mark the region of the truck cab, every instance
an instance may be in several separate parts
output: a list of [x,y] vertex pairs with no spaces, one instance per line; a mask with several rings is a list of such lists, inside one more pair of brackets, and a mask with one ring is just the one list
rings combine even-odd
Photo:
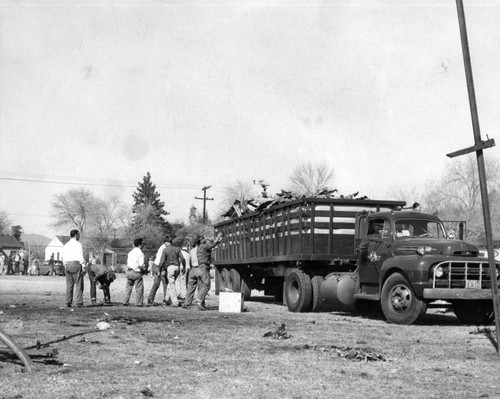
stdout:
[[458,318],[469,324],[486,324],[492,320],[493,314],[489,265],[487,259],[479,258],[479,251],[477,247],[464,241],[450,238],[438,216],[418,212],[392,211],[394,212],[361,213],[357,218],[356,248],[358,256],[358,287],[354,296],[358,301],[375,300],[380,302],[384,314],[389,321],[400,324],[411,324],[424,315],[428,306],[438,300],[448,301],[452,306]]

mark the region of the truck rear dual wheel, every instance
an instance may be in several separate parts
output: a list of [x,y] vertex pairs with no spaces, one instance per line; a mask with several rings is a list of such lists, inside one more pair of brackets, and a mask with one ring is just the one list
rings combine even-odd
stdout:
[[292,270],[285,280],[285,298],[288,309],[293,312],[306,312],[310,310],[313,298],[311,279],[309,275],[300,270]]
[[240,292],[244,294],[244,299],[248,300],[251,296],[251,291],[245,277],[241,275],[243,274],[235,268],[231,268],[229,272],[230,278],[230,282],[231,288],[233,292]]
[[453,303],[453,309],[455,314],[460,321],[461,322],[468,325],[488,325],[492,323],[494,319],[494,312],[493,305],[492,301],[477,301],[473,300],[471,301],[461,301]]
[[386,318],[390,323],[406,325],[410,325],[425,315],[427,307],[426,303],[416,296],[410,284],[404,276],[399,273],[394,273],[387,278],[382,288],[381,299],[381,304],[382,310]]
[[220,272],[220,276],[219,291],[230,290],[234,292],[242,292],[245,299],[249,299],[251,295],[251,290],[245,278],[242,278],[242,273],[235,268],[222,268]]

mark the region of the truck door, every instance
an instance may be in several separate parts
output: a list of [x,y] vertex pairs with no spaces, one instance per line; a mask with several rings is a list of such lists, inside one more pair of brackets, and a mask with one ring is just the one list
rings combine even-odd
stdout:
[[378,292],[378,287],[380,276],[380,270],[382,262],[390,256],[390,251],[391,243],[393,239],[389,220],[381,216],[376,218],[368,218],[365,222],[365,229],[366,233],[359,243],[358,252],[358,264],[359,280],[362,292],[370,293],[374,293]]

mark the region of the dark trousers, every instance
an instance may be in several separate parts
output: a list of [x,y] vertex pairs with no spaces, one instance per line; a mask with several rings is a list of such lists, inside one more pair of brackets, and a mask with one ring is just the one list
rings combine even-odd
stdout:
[[89,267],[88,273],[90,285],[90,296],[92,302],[96,302],[96,298],[97,294],[96,293],[97,289],[96,288],[98,282],[101,286],[103,291],[104,297],[104,303],[110,303],[110,289],[109,287],[111,283],[108,280],[106,275],[101,276],[95,281],[95,274]]
[[75,290],[76,301],[77,305],[83,305],[83,296],[84,284],[82,268],[81,264],[77,261],[71,261],[66,263],[66,304],[71,305],[73,301],[73,293]]
[[166,292],[167,284],[165,280],[165,279],[160,276],[160,272],[158,272],[158,273],[154,275],[154,279],[152,289],[151,287],[150,292],[148,298],[148,303],[154,303],[154,299],[161,283],[163,284],[164,298],[164,300],[166,296]]
[[196,289],[198,289],[198,297],[196,301],[198,303],[204,303],[206,296],[210,289],[211,282],[210,273],[210,266],[205,264],[199,265],[201,266],[191,268],[189,272],[187,293],[186,296],[185,305],[191,305]]

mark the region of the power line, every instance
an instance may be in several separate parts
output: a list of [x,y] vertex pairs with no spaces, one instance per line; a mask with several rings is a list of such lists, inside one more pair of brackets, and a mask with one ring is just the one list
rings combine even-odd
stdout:
[[[62,181],[55,181],[45,180],[30,178],[24,178],[2,177],[0,175],[0,180],[29,182],[48,184],[64,184],[68,185],[91,186],[111,187],[132,188],[136,188],[138,184],[133,184],[115,183],[117,184],[109,183],[88,182]],[[166,189],[178,189],[193,190],[199,187],[196,185],[177,185],[158,185],[157,188]]]

